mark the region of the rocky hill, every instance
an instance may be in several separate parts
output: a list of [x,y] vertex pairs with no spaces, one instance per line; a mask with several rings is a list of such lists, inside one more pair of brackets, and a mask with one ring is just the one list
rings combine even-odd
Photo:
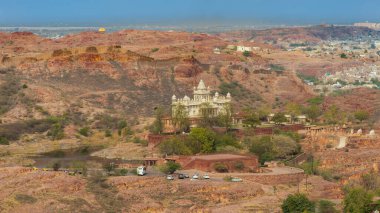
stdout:
[[[292,101],[301,102],[314,94],[296,76],[294,72],[286,68],[280,72],[269,69],[273,59],[263,55],[244,56],[238,52],[224,50],[229,42],[213,35],[178,32],[124,30],[119,32],[111,33],[85,32],[68,36],[55,40],[43,38],[31,33],[0,33],[0,45],[2,49],[0,82],[3,89],[2,101],[6,102],[1,118],[4,124],[20,120],[37,119],[52,115],[60,115],[71,110],[84,115],[90,119],[97,114],[108,113],[132,118],[145,115],[152,115],[154,107],[160,105],[169,106],[172,95],[182,96],[186,94],[191,95],[192,89],[202,78],[213,90],[222,92],[231,91],[235,105],[239,108],[256,106],[266,104],[270,105]],[[216,54],[212,51],[217,47],[223,50],[221,54]]]

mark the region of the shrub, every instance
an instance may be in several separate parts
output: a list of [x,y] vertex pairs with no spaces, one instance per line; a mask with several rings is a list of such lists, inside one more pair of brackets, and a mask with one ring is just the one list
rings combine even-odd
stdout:
[[286,213],[297,213],[310,212],[314,212],[315,208],[315,204],[311,201],[303,194],[293,194],[295,195],[290,195],[284,200],[282,205],[281,207],[283,212]]
[[158,48],[153,48],[152,47],[151,52],[156,52],[160,49]]
[[112,135],[112,134],[111,130],[107,129],[105,131],[105,137],[111,137]]
[[222,179],[225,181],[231,182],[229,181],[231,181],[233,177],[231,176],[226,176]]
[[348,58],[346,54],[345,53],[341,53],[343,54],[340,54],[340,57],[344,59],[347,59]]
[[80,129],[79,130],[79,134],[83,136],[88,137],[90,134],[90,128],[88,127],[84,127]]
[[121,176],[123,176],[127,175],[128,171],[127,169],[122,169],[119,171]]
[[282,65],[270,64],[270,69],[277,72],[283,72],[285,69]]
[[48,132],[47,135],[53,140],[59,140],[64,138],[64,130],[62,124],[58,123],[54,124]]
[[98,51],[96,47],[92,46],[88,47],[86,49],[87,54],[88,53],[98,53]]
[[9,145],[9,143],[8,139],[4,137],[0,137],[0,145]]
[[320,200],[317,204],[317,208],[319,213],[335,213],[339,212],[335,209],[335,204],[330,201],[326,200]]
[[228,169],[226,165],[222,163],[218,162],[219,163],[215,163],[214,167],[215,171],[222,173],[227,173],[228,171]]
[[116,167],[114,163],[110,162],[112,163],[107,163],[103,164],[103,169],[108,173],[110,173],[114,171]]
[[244,163],[240,161],[236,162],[234,165],[235,169],[240,171],[244,169],[245,167]]
[[59,162],[55,162],[52,167],[54,171],[58,171],[60,169],[61,165]]
[[252,56],[252,52],[248,51],[244,51],[242,54],[244,55],[242,56],[248,57]]
[[369,114],[368,112],[363,110],[358,110],[360,111],[356,111],[354,114],[355,118],[361,122],[368,119],[369,118]]

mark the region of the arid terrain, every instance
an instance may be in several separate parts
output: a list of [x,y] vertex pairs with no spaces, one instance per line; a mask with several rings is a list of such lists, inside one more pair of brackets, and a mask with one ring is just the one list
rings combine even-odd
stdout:
[[[324,199],[335,203],[337,209],[342,210],[345,184],[359,180],[363,174],[374,171],[378,174],[380,147],[380,90],[364,86],[341,92],[319,91],[302,79],[301,75],[319,79],[327,74],[370,63],[377,64],[378,58],[337,57],[320,55],[312,58],[303,50],[288,51],[278,44],[287,43],[317,44],[322,41],[353,39],[371,36],[380,38],[380,32],[366,28],[356,27],[315,26],[311,27],[229,32],[214,34],[168,31],[124,30],[110,33],[93,31],[72,34],[56,39],[45,38],[29,32],[0,33],[0,212],[281,212],[281,204],[287,196],[298,192],[305,193],[313,201]],[[134,165],[148,158],[165,158],[159,147],[148,147],[148,139],[157,109],[162,107],[165,116],[170,115],[172,95],[190,95],[201,79],[209,85],[212,91],[225,95],[229,92],[232,97],[232,105],[235,113],[245,112],[249,109],[267,109],[269,114],[288,110],[288,103],[294,103],[306,107],[313,100],[318,99],[321,112],[315,119],[315,125],[303,126],[299,137],[300,147],[293,159],[282,157],[281,167],[260,168],[262,173],[210,173],[211,180],[167,180],[155,165],[147,176],[141,177],[134,174],[135,168],[125,166],[128,175],[102,175],[111,161]],[[330,124],[334,128],[350,126],[356,133],[324,132],[328,121],[321,115],[332,108],[337,106],[348,119]],[[297,161],[297,157],[310,155],[317,160],[320,171],[329,171],[330,179],[319,173],[309,173],[302,166],[308,159]],[[244,139],[252,136],[242,129],[236,143],[244,147]],[[365,110],[367,117],[361,119],[352,118],[354,112]],[[252,51],[237,51],[237,45],[254,47]],[[312,136],[306,134],[310,129],[319,127],[323,130]],[[59,159],[62,168],[59,172],[51,170]],[[345,137],[348,141],[343,148],[339,148],[340,137]],[[245,147],[232,153],[247,154],[251,150]],[[241,178],[242,182],[226,181],[233,176]],[[274,135],[279,129],[275,123],[269,135]],[[189,175],[204,171],[186,170]],[[82,173],[73,175],[68,172],[74,169]],[[370,130],[376,131],[376,136],[369,135]],[[292,159],[297,165],[288,166]]]

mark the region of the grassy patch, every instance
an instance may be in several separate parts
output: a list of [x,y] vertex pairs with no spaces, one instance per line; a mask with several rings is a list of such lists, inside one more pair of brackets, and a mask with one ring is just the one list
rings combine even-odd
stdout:
[[0,137],[11,141],[12,140],[17,140],[23,134],[33,133],[38,132],[40,133],[49,130],[51,126],[54,122],[50,120],[46,119],[43,119],[39,120],[30,120],[13,123],[8,124],[0,125]]
[[19,202],[23,204],[32,204],[37,202],[37,199],[29,195],[23,194],[16,194],[15,199]]
[[97,173],[93,175],[88,179],[87,190],[88,191],[92,193],[99,204],[102,208],[104,212],[121,212],[124,206],[125,208],[126,206],[125,202],[117,196],[117,190],[106,182],[107,178],[100,173]]
[[0,85],[0,114],[3,114],[7,112],[13,107],[16,102],[17,98],[17,94],[18,94],[21,88],[20,82],[18,78],[17,78],[11,74],[6,74],[4,81],[4,83]]
[[285,68],[281,65],[274,64],[270,64],[270,69],[273,71],[277,72],[281,72],[285,71]]

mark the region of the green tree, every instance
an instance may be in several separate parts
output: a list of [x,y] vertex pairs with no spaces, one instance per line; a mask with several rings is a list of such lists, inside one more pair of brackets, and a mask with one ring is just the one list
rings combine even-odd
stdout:
[[353,188],[348,191],[344,198],[344,212],[351,213],[368,213],[372,212],[371,204],[372,202],[372,195],[371,195],[363,189],[361,188]]
[[340,54],[340,57],[344,59],[347,59],[347,55],[345,53],[341,53],[343,54]]
[[182,104],[176,104],[178,105],[174,106],[173,115],[172,122],[173,120],[173,125],[181,132],[183,132],[188,131],[190,124],[187,111],[186,112],[186,107]]
[[204,128],[192,128],[189,135],[191,139],[192,140],[193,140],[199,144],[201,148],[200,151],[202,153],[210,153],[216,151],[216,134],[211,130]]
[[323,116],[325,120],[325,122],[331,124],[335,124],[345,122],[344,117],[345,119],[345,113],[340,110],[336,105],[332,105],[324,112]]
[[315,104],[313,104],[304,108],[304,112],[311,121],[311,122],[315,122],[320,115],[321,117],[322,112],[319,106]]
[[262,106],[264,107],[260,107],[257,112],[258,112],[258,116],[261,122],[262,121],[266,121],[267,118],[270,113],[271,110],[270,109],[268,106]]
[[260,123],[260,118],[258,114],[259,113],[256,113],[251,110],[246,110],[247,115],[245,119],[243,120],[243,124],[249,127],[254,127],[260,124],[261,122]]
[[221,135],[216,135],[216,139],[215,137],[216,143],[215,141],[217,150],[222,150],[223,148],[228,146],[238,148],[236,149],[240,149],[241,147],[236,138],[231,134],[219,134]]
[[182,141],[181,138],[175,137],[170,139],[169,139],[162,142],[159,146],[160,151],[162,154],[173,155],[188,155],[192,154],[191,149],[188,147],[186,145],[183,139]]
[[359,110],[354,113],[354,117],[361,122],[368,119],[369,117],[369,113],[367,111],[361,110]]
[[222,127],[225,127],[228,132],[231,129],[232,125],[232,108],[230,104],[228,104],[223,107],[223,111],[218,115],[218,119]]
[[159,107],[155,108],[155,120],[151,126],[150,129],[151,132],[155,134],[161,134],[163,130],[163,124],[162,120],[164,112],[163,108],[162,107]]
[[166,174],[172,174],[177,170],[181,169],[181,165],[178,163],[172,161],[168,161],[167,163],[163,165],[159,168],[161,172],[165,173]]
[[256,154],[259,158],[260,163],[263,164],[267,161],[273,160],[274,158],[273,148],[273,144],[271,140],[270,136],[263,136],[261,137],[255,137],[251,139],[249,147],[249,151],[252,153]]
[[310,201],[304,194],[293,194],[295,195],[290,195],[284,200],[282,205],[281,207],[283,212],[286,213],[295,213],[314,212],[315,210],[315,206],[314,202]]
[[286,107],[286,112],[291,115],[293,119],[297,116],[302,114],[302,106],[299,104],[293,102],[289,102],[288,104],[287,102],[285,109]]
[[295,154],[298,152],[299,148],[299,146],[296,141],[289,137],[284,135],[276,135],[271,139],[272,141],[273,147],[272,149],[275,157],[278,158],[284,158],[289,155]]
[[276,123],[274,124],[280,124],[287,121],[287,120],[284,113],[280,112],[277,113],[273,116],[272,121]]

